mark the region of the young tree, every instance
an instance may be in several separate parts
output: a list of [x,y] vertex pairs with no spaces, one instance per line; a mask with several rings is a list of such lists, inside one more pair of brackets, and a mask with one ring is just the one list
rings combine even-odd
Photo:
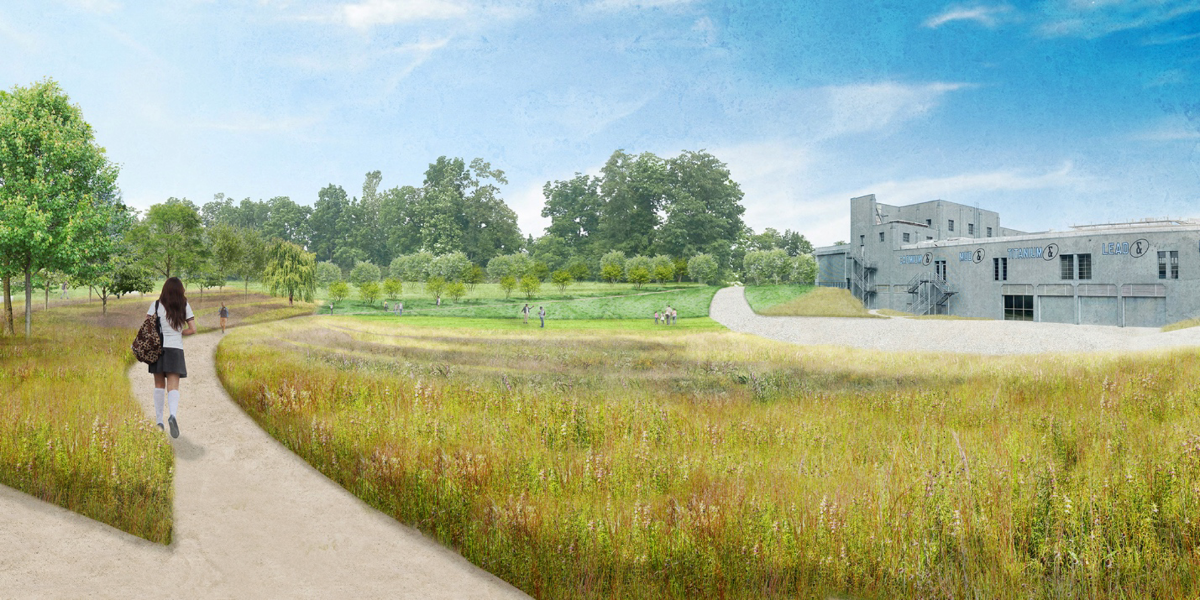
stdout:
[[600,262],[600,275],[603,280],[613,283],[621,279],[624,274],[626,261],[624,252],[620,251],[611,251],[602,256]]
[[304,301],[310,302],[316,289],[316,266],[315,255],[290,242],[278,240],[268,252],[264,274],[264,279],[268,284],[272,295],[286,292],[290,306],[296,295],[300,295]]
[[566,269],[575,281],[586,281],[591,275],[590,269],[588,267],[586,262],[580,259],[576,259],[571,261]]
[[809,254],[800,254],[792,259],[790,278],[792,282],[810,285],[814,283],[817,275],[818,269],[817,263],[813,255]]
[[629,278],[633,270],[638,269],[645,271],[647,276],[647,280],[641,283],[647,283],[653,276],[653,263],[650,258],[641,255],[637,255],[627,260],[625,264],[625,279],[633,284],[633,280]]
[[570,272],[566,270],[558,270],[551,274],[551,280],[553,284],[559,287],[560,293],[565,293],[566,287],[573,283],[574,279]]
[[369,281],[378,282],[381,275],[380,269],[376,266],[368,262],[358,262],[351,271],[348,278],[351,284],[358,286]]
[[378,299],[380,292],[379,282],[367,280],[356,284],[359,290],[360,298],[369,305],[371,305]]
[[261,277],[265,269],[269,248],[266,242],[256,230],[250,229],[241,229],[242,258],[235,267],[236,275],[244,282],[244,293],[248,295],[248,286],[250,281]]
[[674,278],[675,270],[675,262],[668,256],[659,254],[652,259],[652,277],[657,283],[661,283],[669,281]]
[[448,284],[446,288],[446,294],[448,295],[456,302],[466,295],[466,287],[464,283],[460,281],[456,281]]
[[224,278],[237,271],[238,264],[243,260],[245,251],[242,237],[236,229],[227,224],[218,224],[207,233],[210,246],[211,265],[216,274]]
[[316,273],[317,283],[319,287],[327,288],[334,283],[341,280],[342,276],[341,269],[334,263],[327,261],[323,261],[316,264]]
[[627,281],[634,284],[636,288],[640,289],[641,286],[650,281],[651,277],[650,270],[643,266],[639,265],[628,270],[626,277]]
[[539,279],[531,274],[521,277],[520,283],[520,287],[527,299],[532,299],[536,293],[540,290],[541,282]]
[[485,272],[480,266],[472,264],[463,275],[463,282],[467,285],[469,289],[474,290],[475,286],[485,280]]
[[499,285],[505,293],[505,299],[509,299],[513,290],[516,288],[518,283],[516,278],[510,275],[506,275],[499,280]]
[[390,299],[394,299],[400,295],[402,291],[402,284],[400,280],[390,277],[383,281],[383,291],[386,297]]
[[716,261],[711,254],[699,254],[690,258],[687,264],[687,271],[689,278],[696,282],[703,284],[710,284],[714,281],[718,271],[718,266]]
[[434,297],[435,301],[440,301],[440,297],[446,290],[447,283],[443,278],[434,276],[428,279],[425,284],[426,291]]
[[349,296],[349,287],[344,281],[337,281],[329,286],[329,296],[336,302],[340,302]]
[[677,283],[681,283],[683,278],[687,273],[688,261],[682,258],[674,260],[673,264],[674,272]]
[[445,281],[452,282],[461,280],[463,274],[471,267],[471,263],[463,252],[452,252],[435,257],[430,263],[428,269],[429,276],[441,277]]
[[533,263],[532,267],[529,269],[528,273],[536,278],[540,281],[543,281],[550,276],[551,271],[549,267],[546,263],[539,261]]
[[208,252],[204,239],[199,211],[193,203],[186,199],[179,199],[171,197],[164,203],[151,206],[145,217],[135,229],[134,239],[139,242],[141,254],[149,267],[165,278],[176,276],[183,272],[196,271],[205,262]]
[[109,161],[103,148],[96,144],[91,126],[84,120],[81,111],[53,80],[47,79],[26,87],[14,87],[10,92],[0,92],[0,277],[4,278],[5,303],[11,307],[10,276],[22,272],[25,280],[26,337],[31,336],[32,274],[42,269],[73,273],[94,257],[111,253],[111,237],[106,235],[121,205],[117,198],[115,183],[119,169]]

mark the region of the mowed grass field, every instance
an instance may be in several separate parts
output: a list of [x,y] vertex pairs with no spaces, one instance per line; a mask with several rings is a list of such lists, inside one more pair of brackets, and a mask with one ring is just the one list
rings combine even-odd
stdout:
[[[134,360],[129,347],[152,299],[135,297],[109,303],[107,315],[102,315],[100,302],[76,301],[33,313],[33,339],[27,342],[22,335],[0,338],[0,484],[7,485],[143,538],[166,545],[171,542],[173,454],[169,445],[132,396],[126,372]],[[233,324],[258,322],[312,313],[312,304],[286,308],[286,301],[259,295],[228,294],[224,298],[234,310]],[[206,294],[203,302],[198,295],[189,297],[201,332],[219,326],[215,313],[221,296]]]
[[804,348],[721,331],[530,329],[407,325],[402,321],[325,317],[241,330],[225,338],[218,350],[218,371],[231,394],[265,429],[320,470],[377,508],[427,532],[478,564],[538,598],[964,598],[1194,598],[1200,587],[1200,352],[1128,356],[1059,356],[1004,358]]

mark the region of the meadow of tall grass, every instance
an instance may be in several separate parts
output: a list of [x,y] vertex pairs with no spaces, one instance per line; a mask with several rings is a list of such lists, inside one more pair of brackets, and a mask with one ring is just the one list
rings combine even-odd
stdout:
[[317,468],[380,510],[426,531],[481,566],[539,598],[646,597],[961,598],[1196,597],[1200,581],[1200,352],[1137,355],[989,357],[804,348],[727,332],[527,331],[418,327],[349,318],[322,318],[241,330],[225,338],[218,350],[218,370],[229,392],[264,428]]
[[[23,336],[0,337],[0,483],[154,542],[169,544],[172,536],[173,455],[170,445],[133,397],[126,372],[134,360],[128,347],[152,299],[136,297],[109,302],[107,314],[102,314],[100,303],[77,300],[34,313],[33,339],[26,341]],[[202,301],[197,293],[188,297],[197,316],[197,329],[203,332],[220,327],[215,313],[224,299],[233,312],[232,325],[260,322],[313,313],[313,305],[287,307],[286,301],[255,294],[206,294]]]

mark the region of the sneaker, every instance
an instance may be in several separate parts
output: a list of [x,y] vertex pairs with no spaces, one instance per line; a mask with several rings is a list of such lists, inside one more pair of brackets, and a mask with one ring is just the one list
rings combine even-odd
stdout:
[[175,416],[170,416],[168,421],[170,428],[170,433],[173,438],[178,438],[179,434],[179,430],[177,422]]
[[157,426],[161,431],[165,431],[164,424],[160,422],[158,424],[157,422]]

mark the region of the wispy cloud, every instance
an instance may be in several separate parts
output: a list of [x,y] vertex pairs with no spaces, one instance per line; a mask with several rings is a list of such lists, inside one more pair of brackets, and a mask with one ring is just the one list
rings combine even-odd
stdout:
[[1150,37],[1143,41],[1143,45],[1166,45],[1185,42],[1197,39],[1200,39],[1200,33],[1192,33],[1194,34],[1174,35],[1163,35]]
[[1172,120],[1163,122],[1149,128],[1132,134],[1129,139],[1135,141],[1161,143],[1188,142],[1200,141],[1200,122],[1192,124]]
[[962,21],[971,21],[989,28],[997,26],[1005,15],[1011,12],[1012,8],[1006,5],[990,6],[978,5],[974,6],[951,6],[941,13],[926,20],[923,26],[934,29],[951,22]]
[[82,9],[86,11],[101,14],[105,14],[113,12],[122,8],[122,4],[115,0],[64,0],[65,4]]
[[641,9],[678,7],[693,4],[696,0],[599,0],[588,5],[588,7],[595,10],[610,11],[632,10]]
[[925,115],[941,104],[944,97],[951,92],[971,88],[974,84],[938,82],[919,84],[907,84],[895,82],[878,82],[874,83],[827,87],[821,89],[828,115],[826,136],[868,132],[879,130]]
[[874,192],[889,203],[905,204],[934,199],[951,199],[973,193],[1054,189],[1069,189],[1077,191],[1094,191],[1103,187],[1097,178],[1077,170],[1071,161],[1067,161],[1054,170],[1042,173],[1031,173],[1019,170],[1000,170],[960,174],[944,177],[881,181],[850,194],[847,198]]
[[361,2],[342,5],[338,9],[340,20],[351,27],[366,29],[379,25],[386,25],[405,22],[454,19],[466,16],[469,12],[468,8],[461,3],[450,0],[365,0]]
[[1045,37],[1060,37],[1067,36],[1094,39],[1122,31],[1141,29],[1161,25],[1200,11],[1200,0],[1133,0],[1124,2],[1117,0],[1058,0],[1045,6],[1046,20],[1037,30]]

